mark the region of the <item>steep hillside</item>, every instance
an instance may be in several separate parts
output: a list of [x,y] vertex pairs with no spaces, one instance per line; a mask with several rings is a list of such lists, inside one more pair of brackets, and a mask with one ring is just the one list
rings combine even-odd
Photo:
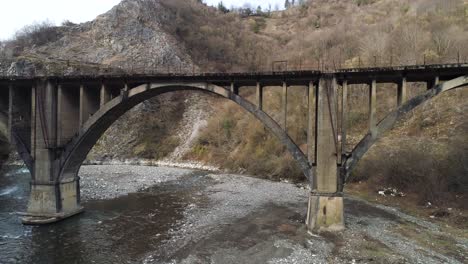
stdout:
[[[191,67],[191,61],[174,37],[167,33],[161,26],[166,22],[164,18],[169,11],[157,1],[125,0],[105,14],[99,16],[93,21],[82,24],[64,23],[61,27],[43,28],[38,28],[39,32],[26,28],[19,32],[16,40],[6,44],[6,49],[10,48],[15,58],[28,59],[30,54],[32,58],[41,59],[45,62],[56,59],[74,61],[86,63],[94,63],[116,67],[121,67],[129,70],[138,68],[155,70],[159,68],[164,69],[168,67]],[[45,40],[35,38],[34,34],[50,36]]]
[[[360,1],[335,1],[315,0],[298,7],[266,16],[249,17],[240,20],[244,29],[254,32],[268,47],[268,56],[259,61],[260,69],[271,69],[270,61],[288,60],[288,69],[311,68],[330,69],[342,67],[405,65],[428,63],[451,63],[468,60],[468,2],[455,0],[445,1],[417,1],[395,0]],[[461,90],[446,94],[409,114],[409,118],[375,147],[360,164],[353,176],[355,181],[371,179],[368,192],[373,193],[384,187],[396,187],[406,192],[418,189],[414,200],[423,204],[427,202],[443,204],[448,201],[455,201],[462,208],[467,201],[468,183],[466,179],[468,172],[466,150],[463,146],[468,144],[468,134],[466,105],[468,92]],[[221,166],[271,178],[289,178],[299,180],[304,179],[291,158],[275,139],[261,125],[235,105],[223,105],[221,111],[209,121],[208,126],[187,158],[216,162]],[[366,131],[367,123],[367,87],[355,86],[353,95],[349,99],[351,103],[349,150],[359,141]],[[290,100],[289,131],[298,145],[304,147],[306,135],[304,89],[294,88]],[[380,119],[396,106],[396,90],[386,85],[378,85],[379,115]],[[270,88],[266,96],[274,101],[267,108],[267,112],[275,118],[279,113],[279,90]],[[413,84],[410,89],[411,97],[424,91],[423,84]]]
[[[14,40],[0,45],[0,74],[21,75],[73,74],[115,71],[136,72],[158,72],[196,70],[198,66],[194,65],[183,44],[163,27],[171,21],[174,11],[162,3],[169,1],[125,0],[105,14],[99,16],[93,21],[82,24],[65,23],[60,27],[51,26],[46,23],[29,26],[19,32]],[[145,158],[160,158],[169,154],[184,138],[175,137],[173,131],[187,126],[183,111],[190,100],[189,95],[178,96],[168,95],[141,104],[121,118],[118,122],[111,127],[95,149],[91,153],[90,158],[99,160],[106,159],[119,159],[136,157]],[[200,97],[197,101],[206,102],[206,97]]]

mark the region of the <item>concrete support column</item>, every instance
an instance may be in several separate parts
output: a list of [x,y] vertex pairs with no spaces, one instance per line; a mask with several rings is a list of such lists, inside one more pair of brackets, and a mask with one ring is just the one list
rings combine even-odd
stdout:
[[126,82],[125,81],[123,88],[121,90],[121,95],[124,95],[122,96],[127,97],[129,89],[128,83]]
[[407,81],[405,76],[398,84],[398,90],[397,101],[398,107],[402,105],[402,104],[406,102],[407,98]]
[[257,106],[259,110],[263,110],[263,88],[259,82],[257,82],[256,87],[256,94],[257,102]]
[[234,95],[239,95],[239,87],[237,85],[236,86],[234,82],[231,82],[230,89],[231,93],[236,94]]
[[35,92],[35,117],[33,130],[35,131],[34,147],[36,159],[34,166],[33,182],[44,183],[49,183],[54,180],[54,176],[57,172],[53,164],[56,158],[53,150],[56,145],[57,99],[57,93],[56,86],[50,82],[45,82],[41,81],[36,83]]
[[79,123],[81,127],[89,118],[91,116],[99,109],[100,99],[99,100],[100,90],[96,89],[92,89],[92,87],[86,87],[82,84],[80,87],[80,108]]
[[335,80],[326,78],[322,78],[319,82],[316,101],[317,110],[316,117],[316,133],[317,143],[315,172],[316,180],[316,191],[311,192],[309,200],[308,213],[306,223],[310,231],[335,231],[344,229],[343,199],[342,194],[338,192],[338,168],[337,161],[336,140],[337,135],[336,128],[336,111],[335,107],[337,99],[336,94],[336,86],[334,86]]
[[100,107],[101,107],[111,100],[111,94],[109,88],[105,85],[107,84],[102,83],[100,93]]
[[58,108],[57,115],[58,124],[57,127],[58,142],[58,146],[63,146],[67,143],[78,133],[80,125],[80,89],[77,87],[72,87],[74,86],[67,87],[63,85],[58,85],[58,89],[57,100],[58,100],[57,107]]
[[12,138],[12,134],[13,118],[13,106],[14,90],[14,86],[11,84],[9,84],[8,89],[9,90],[8,97],[8,114],[7,133],[7,137],[10,142],[11,142]]
[[[34,161],[35,160],[36,152],[36,125],[37,111],[37,107],[36,100],[37,102],[36,94],[37,96],[36,88],[37,84],[36,83],[32,85],[31,90],[31,122],[31,131],[30,135],[31,147],[30,151],[31,157]],[[34,179],[34,172],[31,172],[31,174]]]
[[347,133],[348,117],[348,84],[347,80],[344,80],[342,86],[342,104],[341,131],[341,154],[342,156],[346,154]]
[[[316,141],[315,134],[315,116],[316,112],[315,97],[316,99],[314,88],[314,84],[312,81],[309,83],[308,90],[308,120],[307,143],[307,147],[308,151],[307,152],[308,160],[310,164],[314,164],[315,162]],[[316,187],[315,186],[312,182],[312,189]]]
[[287,133],[287,109],[288,91],[288,87],[286,82],[283,82],[282,91],[282,108],[281,121],[281,126]]
[[427,87],[427,90],[431,89],[435,86],[439,84],[440,80],[439,81],[439,76],[437,76],[432,80],[431,80],[426,83]]
[[374,134],[377,124],[376,107],[377,91],[376,93],[377,83],[375,79],[371,82],[369,89],[369,130],[371,134]]
[[79,202],[78,181],[77,177],[67,182],[58,182],[58,176],[60,171],[59,158],[60,152],[57,148],[57,131],[58,87],[54,84],[48,81],[38,81],[35,86],[34,99],[34,115],[33,128],[35,137],[34,144],[34,154],[35,158],[33,168],[31,186],[31,193],[28,205],[27,214],[23,219],[23,223],[28,224],[42,224],[54,222],[82,211]]

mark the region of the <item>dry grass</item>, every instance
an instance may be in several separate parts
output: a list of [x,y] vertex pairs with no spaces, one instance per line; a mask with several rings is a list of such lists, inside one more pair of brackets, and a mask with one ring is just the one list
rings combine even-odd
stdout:
[[468,191],[468,149],[468,119],[466,115],[468,92],[465,88],[446,93],[423,105],[411,113],[386,137],[370,150],[358,166],[351,179],[356,182],[369,180],[376,188],[387,187],[397,187],[406,192],[416,194],[414,200],[420,204],[430,203],[445,206],[449,205],[467,209],[468,199],[466,195]]
[[250,174],[277,180],[281,178],[287,178],[298,181],[303,180],[302,174],[295,162],[278,140],[269,132],[263,126],[259,121],[236,105],[228,103],[218,109],[218,114],[209,121],[208,125],[202,132],[197,142],[190,153],[186,158],[193,158],[213,162],[223,167],[234,171],[245,172]]
[[[270,61],[288,59],[290,68],[301,64],[303,68],[320,66],[327,68],[342,66],[384,66],[401,64],[434,63],[454,62],[459,56],[461,60],[468,59],[468,53],[463,47],[468,45],[467,15],[459,10],[466,10],[467,6],[463,1],[449,0],[445,6],[436,1],[424,1],[384,0],[360,2],[327,1],[310,1],[307,7],[290,9],[284,12],[275,13],[269,18],[265,18],[265,27],[254,29],[256,36],[245,33],[253,21],[234,19],[235,23],[244,22],[243,33],[250,38],[257,38],[259,42],[268,40],[272,52],[261,63],[267,69]],[[468,128],[463,126],[463,111],[456,110],[463,107],[467,95],[446,97],[442,103],[431,103],[412,113],[386,142],[375,147],[361,163],[354,175],[355,180],[373,179],[375,184],[396,186],[409,191],[417,187],[418,202],[452,203],[457,195],[467,193],[466,180],[468,159],[465,154],[467,142],[465,136]],[[207,132],[213,139],[226,118],[235,118],[227,139],[218,144],[204,138],[192,157],[212,160],[231,169],[244,168],[247,172],[259,175],[270,175],[274,169],[268,166],[282,167],[281,158],[286,157],[285,150],[274,146],[278,146],[261,125],[244,125],[255,121],[245,115],[236,115],[240,110],[232,106],[222,110],[211,121]],[[368,88],[364,86],[351,87],[349,130],[348,151],[368,132]],[[380,120],[396,107],[396,86],[387,84],[378,86],[378,104],[377,115]],[[305,142],[305,128],[303,112],[289,109],[290,117],[288,131],[297,144],[303,147]],[[264,102],[274,101],[273,106],[266,109],[267,113],[278,120],[279,92],[275,92]],[[424,84],[411,84],[408,97],[414,97],[425,90]],[[263,154],[266,150],[276,153],[274,157]],[[300,99],[294,98],[291,104],[301,105]],[[290,173],[273,177],[292,177]],[[450,128],[457,125],[456,131]],[[460,206],[464,203],[455,202]]]

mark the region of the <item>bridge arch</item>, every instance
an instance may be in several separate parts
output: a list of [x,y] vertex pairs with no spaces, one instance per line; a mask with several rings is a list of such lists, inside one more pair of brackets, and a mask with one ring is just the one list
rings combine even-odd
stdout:
[[398,121],[402,119],[405,114],[438,95],[447,91],[463,87],[468,85],[468,75],[453,79],[437,85],[424,93],[409,100],[381,120],[373,133],[369,132],[355,147],[352,151],[350,156],[344,164],[345,183],[347,181],[351,173],[358,163],[368,151],[387,131],[391,130]]
[[170,92],[188,90],[207,92],[225,98],[234,102],[253,115],[277,137],[298,163],[307,179],[312,177],[311,167],[306,156],[277,122],[272,119],[269,115],[250,102],[238,95],[223,87],[206,82],[194,83],[151,83],[140,85],[125,92],[104,105],[86,121],[84,125],[80,128],[79,132],[65,148],[60,159],[60,172],[55,176],[57,182],[69,180],[75,178],[83,161],[99,139],[110,126],[121,116],[135,106],[144,101],[162,94]]

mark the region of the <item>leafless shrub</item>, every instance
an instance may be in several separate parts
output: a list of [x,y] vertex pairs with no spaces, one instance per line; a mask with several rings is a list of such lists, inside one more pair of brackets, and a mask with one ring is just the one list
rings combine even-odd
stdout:
[[29,25],[24,27],[16,33],[13,42],[19,49],[23,50],[28,47],[40,46],[45,44],[51,42],[55,41],[61,37],[61,33],[58,27],[55,26],[52,22],[48,21],[43,21]]
[[[367,156],[362,162],[352,176],[352,181],[370,181],[374,182],[381,187],[395,187],[406,192],[410,192],[415,193],[420,200],[419,203],[425,203],[429,201],[434,204],[442,203],[453,199],[454,194],[465,194],[468,190],[468,154],[468,143],[459,137],[449,143],[448,149],[441,148],[441,145],[435,143],[429,140],[415,142],[407,141],[403,147],[397,151],[393,150],[386,151],[379,147],[380,151],[374,151]],[[461,206],[463,201],[457,201]]]

